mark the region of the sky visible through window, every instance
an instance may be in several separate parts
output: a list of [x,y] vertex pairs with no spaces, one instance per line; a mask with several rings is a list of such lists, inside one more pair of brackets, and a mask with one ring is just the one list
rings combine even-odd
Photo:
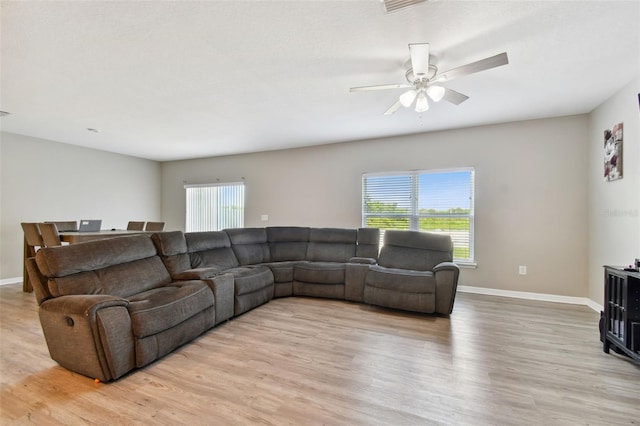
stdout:
[[423,209],[446,210],[458,208],[469,209],[471,206],[471,200],[470,171],[457,171],[445,173],[428,173],[420,174],[418,186],[419,193],[418,198],[418,209]]
[[[447,211],[453,209],[470,209],[472,195],[471,176],[472,172],[468,170],[432,173],[418,173],[418,210],[426,210]],[[411,198],[411,175],[407,174],[400,175],[387,175],[371,176],[367,178],[369,187],[366,192],[371,201],[392,202],[400,209],[409,209],[412,203]]]

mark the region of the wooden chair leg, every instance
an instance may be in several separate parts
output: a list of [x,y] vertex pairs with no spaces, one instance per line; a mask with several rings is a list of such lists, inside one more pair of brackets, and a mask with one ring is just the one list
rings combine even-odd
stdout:
[[33,291],[28,275],[28,272],[26,266],[26,260],[30,255],[30,250],[25,237],[24,242],[23,265],[23,292],[29,292],[29,293]]

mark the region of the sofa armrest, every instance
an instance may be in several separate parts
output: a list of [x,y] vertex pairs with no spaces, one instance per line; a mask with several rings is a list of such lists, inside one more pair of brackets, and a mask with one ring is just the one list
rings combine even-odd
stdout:
[[436,282],[436,312],[441,314],[448,315],[452,312],[457,286],[459,275],[459,268],[454,262],[441,262],[433,268],[433,271]]
[[377,260],[373,258],[365,257],[353,257],[349,259],[348,263],[361,264],[373,265],[377,264]]
[[442,262],[438,264],[433,268],[433,272],[435,273],[439,271],[448,270],[455,271],[459,271],[459,269],[458,265],[453,262]]
[[346,264],[345,277],[345,299],[350,301],[363,302],[364,287],[365,285],[366,277],[371,265],[375,264],[375,259],[373,263],[365,262],[354,262],[353,259],[361,259],[365,260],[370,258],[352,258],[349,263]]
[[196,268],[183,271],[178,273],[172,274],[172,279],[179,281],[194,280],[199,280],[213,277],[221,273],[224,269],[217,267],[203,267],[201,268]]
[[215,323],[216,325],[231,318],[234,313],[234,276],[230,273],[222,273],[214,277],[202,279],[204,280],[214,293],[215,313]]
[[67,295],[46,300],[40,305],[39,314],[44,334],[51,357],[62,366],[77,373],[103,381],[116,379],[135,367],[135,355],[134,340],[128,308],[128,300],[108,295]]
[[50,312],[55,312],[67,315],[82,315],[90,317],[94,320],[96,312],[100,309],[115,306],[128,306],[128,300],[114,296],[98,294],[100,295],[70,295],[53,298],[48,300],[43,303],[42,308]]

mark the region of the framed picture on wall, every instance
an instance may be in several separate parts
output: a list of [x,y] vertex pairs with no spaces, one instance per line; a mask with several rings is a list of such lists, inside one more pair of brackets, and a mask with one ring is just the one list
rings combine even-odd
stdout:
[[604,130],[604,181],[612,181],[622,179],[623,175],[623,123],[617,123],[610,129]]

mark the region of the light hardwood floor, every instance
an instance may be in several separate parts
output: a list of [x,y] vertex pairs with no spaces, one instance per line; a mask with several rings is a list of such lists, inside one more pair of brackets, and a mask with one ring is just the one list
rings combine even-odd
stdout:
[[91,379],[66,371],[49,358],[37,315],[37,308],[33,294],[22,293],[20,285],[0,286],[1,356],[1,424],[97,424],[232,425],[236,424],[419,425],[603,425],[640,424],[640,368],[619,355],[603,353],[598,335],[598,315],[588,307],[459,293],[453,313],[449,318],[405,313],[346,302],[306,298],[277,299],[216,328],[151,365],[111,383],[94,383]]

